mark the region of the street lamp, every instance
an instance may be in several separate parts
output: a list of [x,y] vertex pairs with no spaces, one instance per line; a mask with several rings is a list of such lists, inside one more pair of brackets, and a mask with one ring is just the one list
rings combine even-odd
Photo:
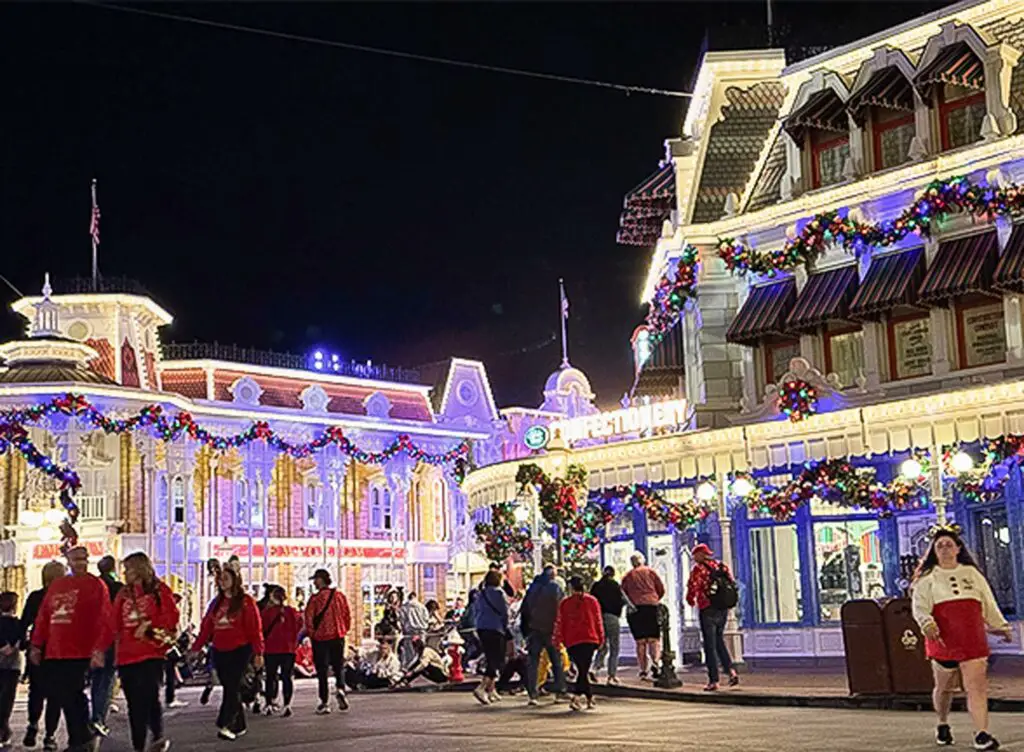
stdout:
[[921,477],[923,470],[922,464],[916,458],[910,458],[901,463],[900,472],[905,479],[914,480]]
[[696,495],[698,500],[704,502],[710,502],[715,498],[717,493],[715,485],[710,481],[705,481],[698,486],[696,490]]
[[952,469],[958,473],[963,473],[968,472],[974,469],[975,463],[972,457],[964,451],[958,451],[951,459],[951,463]]
[[514,519],[521,524],[528,522],[531,516],[531,511],[527,503],[520,503],[515,507],[514,514]]
[[731,490],[734,495],[738,497],[744,498],[750,494],[754,489],[753,485],[746,477],[738,477],[731,485]]

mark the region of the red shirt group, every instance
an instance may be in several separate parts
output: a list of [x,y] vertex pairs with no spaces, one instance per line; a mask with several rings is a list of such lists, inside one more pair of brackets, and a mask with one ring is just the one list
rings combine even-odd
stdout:
[[[344,638],[351,628],[351,617],[347,600],[341,592],[334,588],[323,588],[310,598],[305,608],[304,617],[307,631],[312,641],[324,641]],[[322,618],[318,618],[322,612]]]
[[112,610],[108,587],[97,577],[88,573],[58,578],[49,586],[34,624],[31,640],[32,646],[45,650],[45,658],[50,659],[88,659],[96,652],[104,652],[114,640]]

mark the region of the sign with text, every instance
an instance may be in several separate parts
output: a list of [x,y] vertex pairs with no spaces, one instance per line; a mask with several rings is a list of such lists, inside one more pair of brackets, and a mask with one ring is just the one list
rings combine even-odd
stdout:
[[926,316],[892,323],[893,349],[896,379],[903,379],[927,375],[931,373],[932,365],[932,341],[930,333],[930,319]]
[[[324,545],[320,542],[302,543],[270,542],[266,548],[262,541],[252,541],[251,550],[253,559],[264,559],[265,549],[269,560],[304,561],[316,561],[324,559]],[[395,559],[404,559],[406,554],[404,547],[397,546],[393,548],[386,544],[375,545],[349,544],[343,542],[340,548],[340,558],[344,560],[389,560],[393,554]],[[214,543],[211,547],[211,556],[225,560],[233,555],[245,560],[249,557],[250,547],[248,543],[227,542],[229,543]],[[329,561],[339,559],[339,548],[336,542],[327,541],[325,558]]]
[[[35,561],[64,560],[64,554],[61,549],[62,544],[58,542],[42,543],[33,545],[31,558]],[[90,556],[97,559],[102,557],[111,552],[105,545],[103,541],[96,541],[92,540],[88,541],[79,540],[78,544],[86,547]]]
[[688,418],[686,400],[680,399],[643,405],[560,421],[552,424],[552,432],[561,436],[564,441],[569,444],[578,441],[640,433],[660,428],[676,428],[684,425]]
[[962,313],[963,366],[971,367],[1003,362],[1006,356],[1006,335],[1002,302],[965,309]]

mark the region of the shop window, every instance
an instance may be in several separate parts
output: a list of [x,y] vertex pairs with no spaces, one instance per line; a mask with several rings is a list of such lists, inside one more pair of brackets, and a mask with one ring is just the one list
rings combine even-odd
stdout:
[[862,374],[864,366],[863,349],[863,333],[860,328],[834,332],[825,332],[825,367],[826,373],[836,373],[843,388],[855,385],[858,377]]
[[158,522],[166,523],[168,515],[167,512],[170,500],[170,490],[168,481],[166,476],[161,476],[159,480],[158,489],[155,506],[156,506],[156,517]]
[[978,510],[974,512],[977,535],[977,554],[978,562],[991,586],[993,593],[1002,613],[1007,616],[1016,616],[1016,598],[1015,594],[1011,545],[1011,530],[1005,505],[1000,505],[991,510]]
[[967,88],[946,84],[939,94],[940,99],[939,108],[940,136],[943,150],[953,149],[974,143],[980,139],[982,122],[986,113],[985,94]]
[[930,375],[932,371],[932,340],[930,330],[930,317],[926,314],[907,317],[890,319],[887,328],[888,350],[891,376],[892,380],[898,380]]
[[1002,302],[986,302],[971,304],[958,304],[956,308],[957,328],[957,340],[960,368],[970,368],[1004,362],[1006,355],[1006,334],[1004,320],[1004,311]]
[[916,134],[914,116],[900,112],[892,113],[876,108],[876,115],[872,121],[873,156],[875,169],[880,170],[898,166],[908,161],[911,142]]
[[430,598],[435,598],[437,594],[437,567],[434,565],[424,565],[422,569],[423,591],[421,600],[425,601]]
[[789,370],[791,359],[800,356],[800,345],[798,339],[789,339],[772,342],[767,342],[763,345],[765,356],[765,371],[767,383],[775,383],[779,381],[785,372]]
[[880,547],[879,528],[877,520],[850,520],[837,522],[818,522],[814,523],[815,561],[819,591],[820,619],[826,622],[840,620],[840,609],[848,600],[868,598],[881,598],[885,596],[885,590]]
[[751,596],[755,623],[764,624],[800,622],[803,615],[801,596],[799,551],[795,524],[753,528],[749,531],[751,560]]
[[812,188],[819,188],[839,183],[844,179],[843,172],[850,154],[849,139],[848,135],[835,137],[831,134],[822,134],[815,131],[812,135]]
[[372,486],[370,493],[370,529],[377,532],[389,531],[393,528],[392,499],[391,491],[386,487]]
[[177,524],[184,523],[186,510],[185,504],[186,500],[185,483],[183,476],[175,476],[172,485],[172,504],[173,522]]

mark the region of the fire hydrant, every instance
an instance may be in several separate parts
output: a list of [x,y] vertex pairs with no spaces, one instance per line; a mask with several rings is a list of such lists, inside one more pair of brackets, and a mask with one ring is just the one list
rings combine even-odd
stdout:
[[460,644],[450,643],[447,652],[450,659],[449,676],[449,682],[454,684],[463,682],[465,678],[463,671],[462,660],[461,656],[464,650]]

